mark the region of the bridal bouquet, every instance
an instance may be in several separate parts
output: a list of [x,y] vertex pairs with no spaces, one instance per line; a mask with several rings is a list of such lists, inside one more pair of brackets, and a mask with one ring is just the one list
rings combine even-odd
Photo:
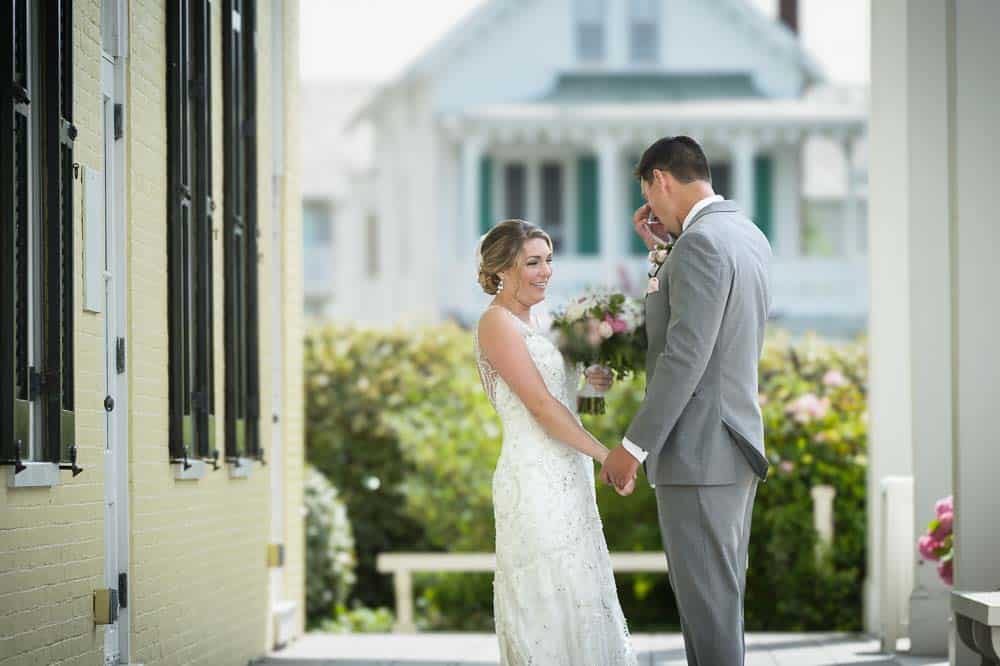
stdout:
[[[644,363],[645,337],[644,307],[642,302],[619,293],[612,294],[591,292],[571,301],[568,306],[555,314],[552,325],[558,345],[566,359],[585,368],[595,364],[607,367],[618,380],[642,367]],[[603,414],[605,409],[604,392],[594,389],[588,382],[578,395],[578,412],[582,414]]]

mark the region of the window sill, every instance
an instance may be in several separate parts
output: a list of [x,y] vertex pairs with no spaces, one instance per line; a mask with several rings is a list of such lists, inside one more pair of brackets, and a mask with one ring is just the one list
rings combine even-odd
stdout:
[[227,463],[229,478],[234,479],[246,479],[250,477],[255,459],[239,457],[235,462],[231,461]]
[[13,466],[8,468],[7,487],[11,488],[32,487],[49,487],[58,485],[60,481],[58,464],[49,462],[24,462],[25,468],[19,473],[15,475]]
[[185,470],[183,463],[177,462],[172,464],[174,471],[174,478],[177,480],[197,480],[202,478],[206,475],[207,469],[207,465],[203,460],[189,459],[188,462],[189,467]]

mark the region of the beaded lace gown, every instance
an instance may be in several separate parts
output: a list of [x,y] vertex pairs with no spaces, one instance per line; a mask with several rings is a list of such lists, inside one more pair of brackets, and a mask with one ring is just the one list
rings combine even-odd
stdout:
[[[637,664],[617,595],[611,564],[596,501],[593,463],[589,457],[570,446],[551,438],[488,362],[475,337],[475,353],[483,385],[503,424],[503,444],[493,478],[497,566],[494,582],[494,615],[502,666],[632,666]],[[550,393],[575,413],[570,397],[574,387],[561,354],[547,336],[501,307],[518,324],[530,354]]]

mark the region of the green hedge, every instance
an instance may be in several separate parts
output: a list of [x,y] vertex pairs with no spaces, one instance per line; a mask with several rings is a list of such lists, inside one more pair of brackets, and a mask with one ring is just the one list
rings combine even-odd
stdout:
[[[307,457],[335,483],[348,507],[359,559],[352,601],[369,606],[392,606],[391,581],[373,570],[376,552],[404,550],[493,551],[491,477],[502,439],[499,423],[478,383],[469,334],[450,324],[409,331],[381,331],[336,327],[313,331],[306,344]],[[811,338],[795,343],[777,335],[769,340],[761,366],[761,392],[772,474],[758,491],[752,535],[746,613],[748,630],[855,630],[860,628],[865,532],[866,360],[862,343],[836,347]],[[454,574],[417,576],[418,623],[426,628],[491,630],[492,576]],[[644,482],[627,500],[600,485],[598,500],[611,550],[661,550],[654,495]],[[676,630],[679,626],[672,594],[665,575],[618,575],[622,605],[633,631]],[[584,418],[587,425],[606,445],[617,443],[643,396],[643,379],[618,383],[609,395],[608,414]],[[834,546],[817,559],[810,487],[826,483],[836,488]]]

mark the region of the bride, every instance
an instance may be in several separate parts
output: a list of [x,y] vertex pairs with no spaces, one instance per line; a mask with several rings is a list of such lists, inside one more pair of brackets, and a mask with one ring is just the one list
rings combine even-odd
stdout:
[[[610,560],[596,504],[593,459],[602,464],[609,451],[582,427],[569,399],[577,376],[569,377],[562,355],[546,335],[532,324],[531,307],[543,301],[552,269],[552,242],[543,230],[522,220],[509,220],[496,225],[482,238],[477,252],[479,283],[487,294],[496,296],[480,318],[475,339],[476,357],[483,385],[503,424],[504,440],[493,478],[497,567],[494,582],[494,617],[503,666],[632,666],[637,663],[617,596]],[[605,386],[611,378],[602,373],[588,375],[588,382]],[[619,493],[631,493],[635,479]]]

